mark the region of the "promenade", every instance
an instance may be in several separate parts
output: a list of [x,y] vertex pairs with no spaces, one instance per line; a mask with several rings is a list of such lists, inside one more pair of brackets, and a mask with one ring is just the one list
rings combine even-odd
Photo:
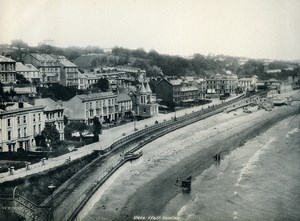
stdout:
[[[126,124],[104,130],[100,136],[99,142],[93,143],[82,147],[77,149],[77,151],[73,151],[64,155],[46,160],[43,162],[36,163],[31,165],[29,171],[25,168],[19,169],[14,171],[12,175],[10,172],[0,173],[0,183],[6,182],[21,178],[48,170],[62,165],[69,159],[74,160],[82,157],[91,153],[95,150],[103,150],[107,148],[116,141],[129,135],[135,133],[134,128],[134,121]],[[170,120],[175,117],[179,117],[202,109],[206,109],[210,106],[215,105],[222,103],[219,99],[213,99],[211,103],[204,105],[197,106],[180,110],[173,112],[165,114],[159,114],[154,117],[135,122],[135,126],[138,130],[142,130],[147,126],[151,126],[155,124],[155,120],[159,123],[165,121]],[[232,100],[238,96],[231,96],[227,101]]]

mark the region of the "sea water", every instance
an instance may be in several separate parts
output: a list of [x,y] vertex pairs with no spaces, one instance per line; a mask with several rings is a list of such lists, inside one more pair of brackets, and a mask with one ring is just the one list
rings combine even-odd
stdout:
[[300,128],[299,122],[300,116],[293,118],[289,118],[279,123],[261,135],[249,141],[223,158],[220,163],[216,163],[206,170],[192,182],[192,188],[190,193],[180,193],[166,206],[162,215],[167,216],[175,216],[182,220],[300,220],[300,212],[299,208],[300,202]]

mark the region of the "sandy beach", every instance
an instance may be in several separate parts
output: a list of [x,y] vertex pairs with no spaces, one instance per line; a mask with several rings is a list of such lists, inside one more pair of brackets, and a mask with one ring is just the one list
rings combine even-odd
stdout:
[[[257,110],[257,107],[253,107],[251,114],[242,113],[242,111],[226,114],[223,113],[188,126],[168,134],[153,142],[147,145],[143,149],[143,156],[138,161],[124,165],[116,174],[109,179],[105,186],[101,187],[89,202],[81,213],[80,218],[84,220],[138,220],[139,218],[154,219],[163,216],[176,219],[189,220],[190,218],[182,209],[183,206],[188,207],[188,202],[195,200],[194,192],[198,189],[202,189],[202,183],[199,177],[206,173],[214,163],[213,155],[217,153],[221,153],[222,159],[221,163],[217,168],[221,170],[226,159],[237,150],[247,150],[245,142],[250,139],[258,139],[261,145],[250,145],[258,147],[273,142],[268,139],[268,134],[264,138],[263,134],[267,134],[269,129],[276,124],[278,120],[286,118],[291,113],[299,110],[299,103],[295,102],[290,106],[275,107],[270,113],[263,110]],[[176,177],[184,178],[190,175],[194,176],[191,195],[183,195],[181,189],[176,182]],[[250,150],[247,156],[238,158],[240,160],[239,165],[242,165],[244,161],[247,162],[255,153],[254,148]],[[224,182],[220,182],[220,186],[222,194],[231,186]],[[230,219],[234,218],[234,211],[238,213],[236,210],[228,210]],[[205,207],[213,209],[218,200]],[[217,192],[215,194],[209,193],[211,197],[220,195],[220,191],[212,190]],[[240,173],[237,168],[235,173],[239,176]],[[184,200],[177,198],[181,196],[187,198]],[[213,176],[205,180],[215,179]],[[279,134],[283,133],[277,129]],[[235,150],[238,146],[242,147]],[[199,182],[199,185],[193,184]],[[274,137],[278,137],[276,133]],[[210,188],[209,184],[206,188]],[[203,191],[207,191],[204,187]]]

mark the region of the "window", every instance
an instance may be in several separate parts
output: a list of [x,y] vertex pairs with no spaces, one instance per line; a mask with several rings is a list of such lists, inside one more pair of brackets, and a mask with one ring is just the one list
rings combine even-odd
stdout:
[[36,122],[36,117],[34,113],[33,116],[33,122]]
[[28,128],[24,127],[24,137],[28,136],[27,135],[27,129]]
[[20,117],[17,117],[17,122],[19,126],[20,124]]
[[40,122],[41,120],[41,114],[39,112],[38,116]]
[[8,140],[11,140],[11,131],[8,131]]
[[7,126],[10,127],[11,125],[11,119],[7,119]]
[[34,125],[33,128],[34,136],[36,133],[36,125]]
[[41,132],[41,127],[40,123],[38,127],[39,129],[39,135]]
[[23,123],[26,124],[26,116],[23,116]]
[[21,129],[19,127],[18,132],[18,138],[22,137],[21,136]]

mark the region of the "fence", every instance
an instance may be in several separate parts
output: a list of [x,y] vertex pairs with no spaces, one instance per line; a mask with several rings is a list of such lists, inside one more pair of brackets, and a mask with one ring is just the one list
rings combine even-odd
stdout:
[[[207,109],[203,109],[198,111],[195,111],[189,114],[185,114],[184,116],[176,117],[176,119],[173,116],[171,120],[165,121],[145,128],[141,130],[139,130],[132,134],[126,136],[120,139],[113,143],[103,150],[103,153],[107,153],[113,150],[118,148],[122,145],[131,141],[150,132],[172,124],[175,120],[179,122],[180,121],[199,115],[205,114],[214,110],[223,108],[235,102],[239,99],[244,97],[240,96],[234,98],[231,100],[214,106]],[[0,173],[0,183],[1,183],[18,179],[37,173],[39,173],[49,169],[63,165],[70,156],[71,154],[66,154],[59,157],[54,158],[50,158],[41,162],[30,165],[26,168],[15,170],[11,170],[4,173]],[[72,152],[72,160],[80,158],[92,152],[92,150],[88,151],[84,150],[86,151],[79,152],[75,154]]]

